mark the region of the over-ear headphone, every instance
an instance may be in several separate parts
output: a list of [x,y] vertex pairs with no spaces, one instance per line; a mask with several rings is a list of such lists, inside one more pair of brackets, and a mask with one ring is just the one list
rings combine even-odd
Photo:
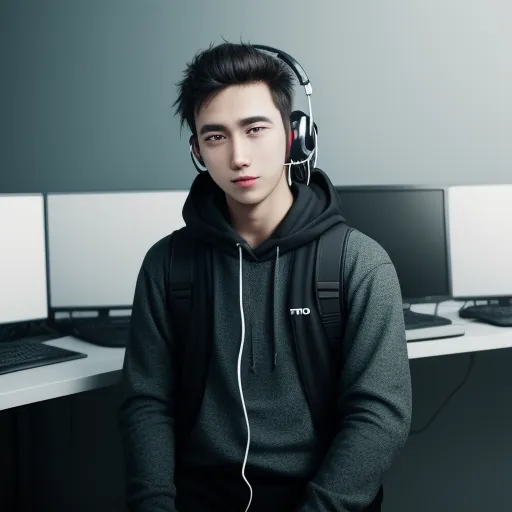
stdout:
[[[290,162],[301,163],[306,161],[311,157],[311,153],[317,148],[317,139],[318,131],[316,123],[314,123],[311,104],[312,86],[310,81],[303,67],[290,55],[281,50],[265,45],[250,45],[254,48],[275,54],[280,59],[286,63],[292,70],[296,76],[300,84],[304,87],[308,102],[309,115],[299,110],[293,111],[290,116],[290,122],[291,128],[288,153]],[[198,145],[196,138],[192,135],[189,140],[191,158],[196,169],[199,173],[207,170],[201,157]]]

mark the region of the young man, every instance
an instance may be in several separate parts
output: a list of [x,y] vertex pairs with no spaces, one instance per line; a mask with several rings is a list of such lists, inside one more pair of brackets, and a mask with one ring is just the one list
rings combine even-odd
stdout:
[[[335,188],[323,172],[314,168],[308,183],[288,182],[293,82],[291,69],[276,57],[249,45],[224,43],[196,55],[180,85],[177,110],[192,132],[192,149],[196,159],[207,169],[195,178],[183,211],[187,231],[201,249],[194,260],[194,306],[189,339],[181,339],[172,316],[168,286],[169,268],[176,232],[161,240],[148,251],[138,277],[133,304],[131,334],[124,363],[124,401],[119,415],[126,457],[129,511],[136,512],[205,512],[230,511],[277,512],[380,511],[382,478],[408,438],[411,415],[411,385],[400,288],[395,269],[386,252],[376,242],[354,229],[348,236],[342,272],[348,311],[343,335],[339,332],[343,364],[324,395],[333,397],[328,414],[331,431],[314,421],[310,399],[301,375],[325,341],[318,311],[313,266],[317,242],[326,231],[344,221]],[[307,308],[309,315],[304,319],[310,358],[299,357],[294,331],[290,308]],[[202,385],[190,381],[194,368],[183,363],[183,351],[198,355],[209,346]],[[183,429],[185,405],[195,398],[197,405],[193,422]],[[290,304],[291,285],[302,290],[303,304]],[[329,371],[330,361],[308,370],[319,379]]]

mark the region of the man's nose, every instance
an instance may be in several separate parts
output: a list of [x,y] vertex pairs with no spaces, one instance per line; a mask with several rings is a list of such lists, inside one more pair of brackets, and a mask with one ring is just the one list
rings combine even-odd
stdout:
[[251,163],[249,142],[242,137],[238,136],[232,138],[232,167],[236,169],[249,166]]

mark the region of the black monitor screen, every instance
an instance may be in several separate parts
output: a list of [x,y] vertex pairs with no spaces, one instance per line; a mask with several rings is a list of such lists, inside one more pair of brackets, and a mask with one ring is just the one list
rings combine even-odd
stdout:
[[430,302],[449,297],[448,259],[447,255],[444,196],[444,189],[398,188],[336,187],[341,201],[343,215],[349,225],[369,236],[381,245],[389,255],[396,269],[400,283],[404,302]]

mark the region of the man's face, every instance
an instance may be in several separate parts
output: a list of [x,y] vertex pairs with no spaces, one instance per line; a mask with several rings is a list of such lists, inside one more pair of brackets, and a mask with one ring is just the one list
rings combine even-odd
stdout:
[[[259,203],[271,194],[281,180],[285,180],[286,134],[280,113],[274,104],[268,87],[264,82],[255,84],[231,86],[223,90],[203,105],[195,117],[197,134],[201,156],[214,182],[231,198],[240,203],[250,205]],[[249,176],[257,179],[244,182],[235,180]]]

